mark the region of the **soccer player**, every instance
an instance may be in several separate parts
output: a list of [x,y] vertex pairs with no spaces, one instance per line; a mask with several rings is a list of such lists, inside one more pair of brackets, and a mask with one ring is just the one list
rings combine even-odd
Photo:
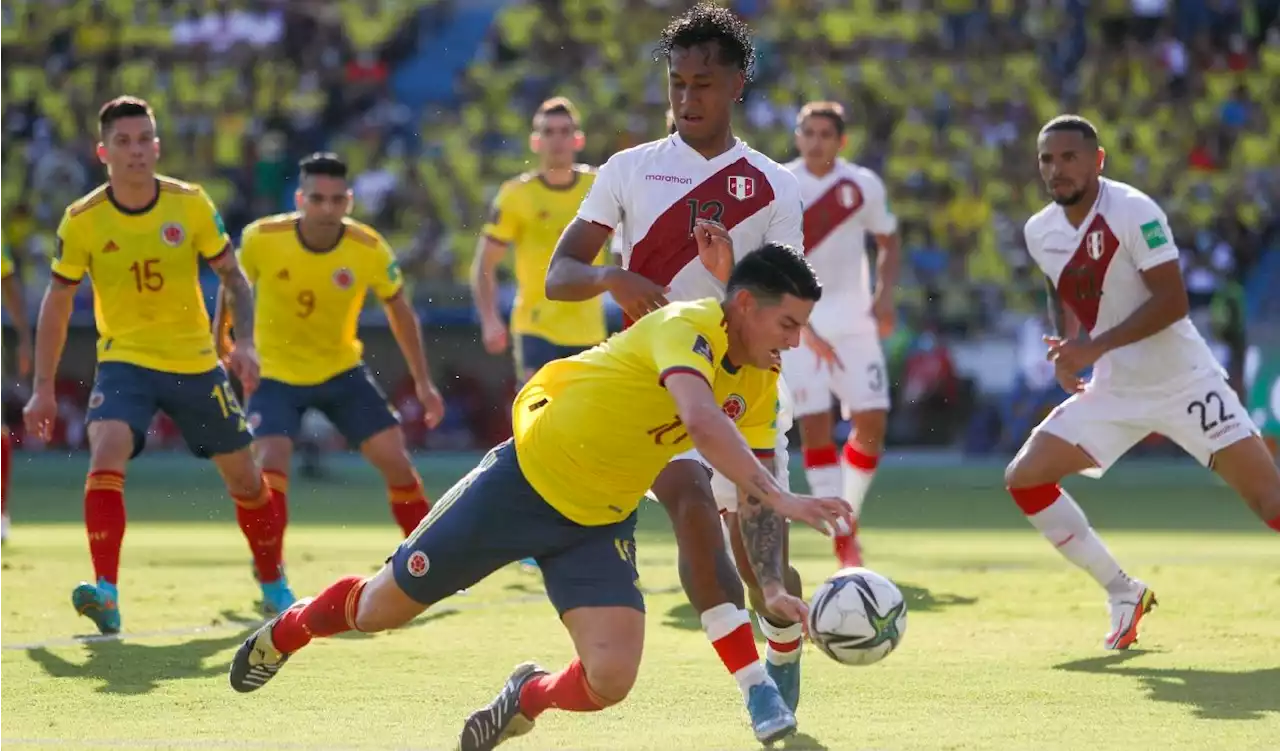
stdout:
[[[514,252],[517,292],[510,327],[515,336],[513,349],[518,381],[523,383],[547,362],[580,353],[604,340],[607,334],[602,299],[566,303],[548,299],[544,290],[547,270],[556,242],[596,178],[593,169],[573,162],[585,144],[577,108],[564,96],[543,101],[533,118],[530,147],[539,158],[539,167],[502,184],[484,226],[471,271],[471,289],[481,324],[483,344],[490,354],[500,354],[508,348],[509,332],[499,312],[496,277],[497,268],[510,249]],[[532,569],[532,559],[521,563]]]
[[80,583],[71,596],[77,612],[90,618],[102,633],[116,633],[121,628],[118,571],[125,526],[124,482],[127,462],[143,450],[147,432],[157,409],[173,418],[193,454],[211,458],[227,485],[264,586],[280,577],[282,521],[250,449],[251,433],[217,356],[199,279],[199,258],[205,258],[226,287],[241,340],[229,363],[249,391],[257,386],[258,371],[251,290],[237,263],[217,210],[200,187],[155,174],[160,150],[152,108],[142,99],[120,96],[100,108],[98,157],[108,168],[108,181],[68,207],[57,231],[56,257],[37,323],[33,394],[24,411],[27,430],[47,441],[58,413],[53,383],[65,341],[76,288],[87,272],[92,277],[98,338],[97,371],[88,406],[87,422],[91,455],[84,499],[85,518],[96,583]]
[[[363,343],[357,338],[358,318],[370,291],[381,300],[392,332],[407,363],[429,427],[437,425],[444,413],[443,401],[430,376],[417,314],[404,295],[401,273],[392,249],[373,228],[347,217],[353,197],[347,178],[347,165],[333,153],[315,153],[300,161],[300,185],[295,196],[297,211],[261,219],[247,226],[241,237],[240,262],[254,290],[258,349],[261,360],[261,382],[248,400],[248,419],[254,434],[254,447],[279,503],[286,504],[293,446],[307,409],[320,410],[384,477],[393,517],[406,537],[430,510],[423,486],[407,452],[397,414],[362,361]],[[234,350],[226,335],[230,323],[220,305],[218,331],[221,350]],[[272,592],[279,613],[294,600],[287,588]]]
[[[798,183],[790,172],[733,136],[732,105],[741,98],[756,55],[748,27],[729,10],[702,3],[673,20],[664,31],[658,51],[667,64],[668,93],[677,133],[618,153],[600,169],[594,186],[559,242],[546,281],[548,296],[560,300],[585,300],[609,291],[632,322],[672,300],[685,301],[722,295],[735,250],[741,254],[770,242],[803,248],[802,209]],[[798,671],[760,663],[739,575],[727,552],[706,465],[695,451],[679,455],[661,474],[651,489],[671,517],[677,538],[682,585],[721,661],[739,686],[758,737],[770,737],[781,727],[795,727],[794,705],[798,698]],[[614,230],[624,235],[620,248],[625,268],[592,266],[598,248]],[[783,540],[771,536],[754,538],[759,546],[746,551],[754,561],[772,560]],[[741,405],[729,398],[722,405],[731,416],[740,416]],[[785,486],[787,467],[767,458]],[[801,621],[796,612],[772,614],[792,624]],[[782,603],[784,589],[769,592]],[[722,233],[732,242],[713,241]],[[799,633],[789,648],[799,647]]]
[[[1098,478],[1131,447],[1152,432],[1164,434],[1222,477],[1270,527],[1280,533],[1280,473],[1212,352],[1187,316],[1188,300],[1179,266],[1178,250],[1164,213],[1147,195],[1128,185],[1101,177],[1105,156],[1096,127],[1081,117],[1066,115],[1049,120],[1038,136],[1039,169],[1053,202],[1026,222],[1025,239],[1031,256],[1047,277],[1056,336],[1046,337],[1049,359],[1054,363],[1058,381],[1071,396],[1037,427],[1006,470],[1005,481],[1014,500],[1033,525],[1071,562],[1088,572],[1107,593],[1111,625],[1103,643],[1106,649],[1126,649],[1137,640],[1139,621],[1156,603],[1155,594],[1145,583],[1127,574],[1101,541],[1076,503],[1058,484],[1073,472]],[[1062,326],[1063,305],[1071,307],[1089,338],[1066,339]],[[1077,375],[1093,365],[1093,377],[1087,384]]]
[[[17,353],[17,371],[20,378],[25,378],[30,374],[32,359],[32,346],[30,326],[28,320],[23,285],[17,275],[7,246],[0,249],[0,283],[3,289],[3,306],[8,313],[18,336]],[[3,436],[3,452],[0,458],[0,542],[7,541],[10,523],[9,513],[7,507],[11,452],[11,436],[6,425]]]
[[[643,598],[636,586],[634,527],[638,502],[670,459],[693,443],[712,464],[745,490],[760,516],[796,518],[824,530],[848,521],[848,507],[842,500],[805,498],[790,494],[751,452],[773,448],[777,374],[773,366],[777,351],[794,346],[822,288],[797,250],[770,244],[745,257],[732,273],[723,301],[713,298],[668,306],[585,354],[549,363],[525,385],[513,403],[514,438],[496,447],[439,501],[429,517],[374,577],[345,576],[315,598],[300,602],[249,637],[233,659],[229,680],[236,691],[254,691],[273,678],[285,661],[313,639],[353,630],[373,632],[404,625],[432,604],[522,556],[533,556],[540,564],[549,597],[576,646],[577,656],[569,666],[554,675],[528,662],[517,667],[493,702],[466,719],[458,744],[465,751],[482,751],[530,730],[536,717],[549,708],[580,712],[597,711],[623,700],[634,684],[641,657],[645,625]],[[737,427],[720,406],[728,399],[741,404]],[[804,611],[804,601],[783,595],[778,605]],[[795,727],[786,725],[764,740],[780,739]]]
[[[894,323],[893,295],[899,268],[899,242],[896,217],[889,211],[884,182],[872,171],[838,157],[847,143],[844,107],[834,102],[809,102],[799,112],[795,136],[800,158],[786,165],[798,179],[804,204],[804,250],[824,284],[825,293],[804,339],[805,346],[785,354],[783,364],[800,432],[806,476],[812,491],[820,495],[844,495],[858,515],[874,475],[882,448],[890,403],[883,351],[879,339],[891,334]],[[855,428],[838,455],[834,442],[831,399],[833,393]],[[861,559],[856,526],[850,535],[835,538],[835,554],[842,566],[860,566]],[[869,233],[877,243],[876,285],[872,293],[866,247]]]

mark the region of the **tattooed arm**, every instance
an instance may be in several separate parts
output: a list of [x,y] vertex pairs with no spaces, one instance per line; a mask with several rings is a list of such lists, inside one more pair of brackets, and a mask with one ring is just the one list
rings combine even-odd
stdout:
[[[739,490],[739,506],[736,514],[744,548],[751,567],[762,592],[769,592],[771,588],[784,589],[784,543],[789,530],[787,520],[752,494]],[[771,474],[775,473],[774,458],[762,461]]]
[[[251,287],[234,253],[225,253],[209,263],[219,276],[221,283],[220,300],[230,312],[235,334],[235,344],[230,356],[230,366],[245,389],[247,395],[256,389],[259,377],[259,363],[255,345],[254,301]],[[215,331],[216,338],[221,332]]]

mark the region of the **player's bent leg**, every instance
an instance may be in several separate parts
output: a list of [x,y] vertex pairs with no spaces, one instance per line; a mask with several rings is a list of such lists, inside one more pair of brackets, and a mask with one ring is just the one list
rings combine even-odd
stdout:
[[390,508],[394,518],[404,535],[408,536],[428,514],[430,507],[421,478],[414,467],[405,444],[402,432],[398,424],[382,430],[364,441],[360,446],[363,455],[382,475],[386,484]]
[[219,471],[235,504],[237,521],[249,545],[253,557],[255,575],[262,592],[262,606],[265,614],[274,615],[283,612],[296,600],[285,575],[283,559],[283,546],[286,524],[281,502],[274,495],[250,448],[246,447],[228,453],[218,454],[211,457]]
[[1255,434],[1237,441],[1213,454],[1210,466],[1272,530],[1280,532],[1280,473],[1265,442]]
[[836,556],[842,566],[861,566],[863,561],[861,547],[858,537],[857,521],[877,470],[886,432],[888,413],[886,409],[873,408],[856,411],[851,414],[853,429],[842,450],[843,476],[843,491],[841,495],[850,503],[854,511],[855,526],[849,535],[838,535],[832,540]]
[[81,582],[72,592],[72,603],[78,613],[91,619],[102,634],[119,633],[122,623],[119,605],[118,578],[121,552],[126,526],[124,494],[125,469],[138,444],[136,430],[123,420],[104,419],[91,422],[88,429],[91,456],[84,494],[84,509],[86,529],[94,571],[94,582]]
[[1005,484],[1015,502],[1034,527],[1068,560],[1091,575],[1107,592],[1112,627],[1103,640],[1106,649],[1125,649],[1137,641],[1139,621],[1156,603],[1155,595],[1146,585],[1126,574],[1089,523],[1082,509],[1058,483],[1066,476],[1097,467],[1097,462],[1080,446],[1044,430],[1036,430],[1005,470]]
[[283,435],[270,435],[254,439],[253,452],[262,470],[263,477],[272,495],[272,502],[276,505],[281,525],[287,529],[288,521],[288,497],[293,449],[293,439]]

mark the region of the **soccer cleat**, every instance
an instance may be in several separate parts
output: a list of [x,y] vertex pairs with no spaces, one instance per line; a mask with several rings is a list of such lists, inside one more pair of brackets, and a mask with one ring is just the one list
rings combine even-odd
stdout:
[[800,697],[800,659],[784,664],[774,664],[765,660],[765,666],[766,672],[776,685],[778,690],[786,704],[793,713],[796,711]]
[[262,608],[263,614],[269,617],[275,616],[283,612],[293,605],[297,598],[289,587],[287,580],[282,571],[280,578],[273,582],[265,583],[260,583],[262,595]]
[[1104,648],[1108,650],[1125,650],[1138,641],[1138,627],[1141,620],[1154,607],[1158,604],[1154,592],[1139,582],[1132,593],[1111,598],[1108,603],[1112,629],[1105,637]]
[[517,666],[498,695],[490,704],[475,711],[466,719],[458,741],[458,751],[489,751],[507,739],[526,734],[533,729],[535,723],[520,712],[520,697],[523,687],[531,678],[548,673],[533,663],[524,663]]
[[519,561],[519,563],[523,571],[527,573],[537,573],[540,569],[535,559],[531,558],[526,558]]
[[760,683],[750,687],[748,691],[747,706],[753,730],[758,741],[763,744],[771,744],[794,733],[798,727],[795,715],[788,707],[777,687],[770,683]]
[[[229,680],[232,688],[241,693],[249,693],[260,688],[273,678],[290,657],[292,653],[284,653],[277,650],[271,638],[272,629],[283,614],[282,612],[248,637],[235,654],[229,669]],[[313,598],[304,598],[293,603],[290,609],[305,607]]]
[[118,588],[104,579],[99,579],[96,585],[88,582],[81,582],[72,592],[72,603],[78,613],[92,620],[102,635],[119,633],[121,628],[121,617],[118,604]]

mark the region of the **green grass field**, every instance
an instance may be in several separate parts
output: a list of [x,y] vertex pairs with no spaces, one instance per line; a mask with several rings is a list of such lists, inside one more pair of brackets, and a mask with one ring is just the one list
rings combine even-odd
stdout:
[[[888,462],[867,505],[865,542],[870,565],[896,581],[909,599],[909,627],[898,651],[876,667],[846,668],[807,648],[799,734],[787,749],[1275,749],[1280,741],[1280,544],[1212,476],[1196,467],[1164,464],[1124,466],[1103,481],[1071,484],[1122,563],[1157,589],[1162,605],[1146,621],[1141,650],[1109,655],[1099,649],[1107,624],[1103,597],[1086,575],[1070,567],[1027,525],[1000,487],[1000,468],[911,465]],[[121,583],[126,639],[83,642],[73,637],[92,629],[69,605],[70,589],[91,572],[80,517],[85,457],[28,459],[19,453],[12,485],[13,536],[3,552],[3,738],[4,748],[325,749],[451,749],[463,716],[490,699],[514,664],[529,658],[557,668],[571,649],[541,591],[539,579],[511,567],[398,632],[320,641],[297,656],[269,687],[247,697],[230,691],[224,672],[234,649],[257,619],[248,553],[212,468],[167,455],[134,463],[126,492],[129,515]],[[596,715],[546,714],[533,734],[504,749],[723,749],[755,747],[736,688],[716,660],[678,586],[669,527],[660,508],[648,503],[639,540],[639,565],[650,596],[646,656],[638,686],[624,705]],[[374,474],[344,459],[325,483],[295,479],[287,552],[292,583],[300,595],[312,593],[342,573],[375,571],[399,537]],[[811,587],[835,567],[823,539],[805,531],[793,543],[798,566]],[[470,465],[471,457],[423,459],[421,469],[435,495]]]

